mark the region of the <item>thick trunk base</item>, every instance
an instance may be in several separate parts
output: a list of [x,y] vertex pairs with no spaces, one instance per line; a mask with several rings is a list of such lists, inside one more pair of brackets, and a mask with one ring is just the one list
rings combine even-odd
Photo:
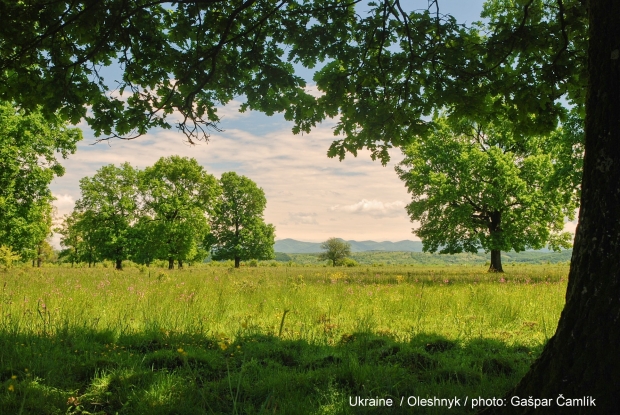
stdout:
[[[579,219],[569,273],[566,300],[555,334],[547,343],[540,357],[521,381],[508,395],[507,407],[488,411],[499,414],[620,414],[620,208],[620,52],[620,27],[618,20],[620,5],[618,0],[587,1],[589,18],[588,77],[585,129],[585,150]],[[510,402],[511,396],[553,399],[551,407],[513,407]],[[566,403],[566,399],[583,399],[572,406],[559,406],[557,399],[561,394],[561,403]]]
[[501,251],[499,250],[492,250],[491,253],[491,261],[490,266],[488,270],[488,272],[497,272],[504,273],[501,260]]

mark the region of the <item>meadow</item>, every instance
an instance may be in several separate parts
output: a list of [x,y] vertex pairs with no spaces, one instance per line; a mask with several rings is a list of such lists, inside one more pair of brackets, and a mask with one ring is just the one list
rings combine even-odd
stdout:
[[[483,265],[347,267],[258,266],[236,269],[214,264],[175,270],[129,266],[118,272],[109,267],[18,267],[0,272],[0,414],[298,414],[409,413],[446,414],[445,406],[407,407],[407,397],[461,398],[461,405],[450,410],[452,414],[476,413],[470,399],[501,397],[519,381],[555,330],[564,302],[568,265],[564,264],[506,266],[505,274],[489,274]],[[397,408],[350,406],[350,397],[393,399]],[[405,406],[397,407],[404,396]]]

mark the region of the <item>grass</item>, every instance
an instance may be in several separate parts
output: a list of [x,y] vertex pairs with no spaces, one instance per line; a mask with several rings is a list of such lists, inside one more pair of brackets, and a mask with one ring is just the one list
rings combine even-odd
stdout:
[[[238,270],[209,266],[170,272],[160,269],[128,268],[120,273],[109,268],[17,268],[0,273],[0,414],[241,414],[280,413],[301,414],[394,413],[390,408],[349,407],[349,396],[392,398],[398,403],[401,397],[500,397],[520,380],[555,329],[564,302],[566,265],[508,266],[506,274],[487,274],[484,266],[315,268],[311,267],[257,267]],[[445,407],[417,407],[416,413],[445,413]],[[472,413],[472,408],[459,407],[450,413]]]

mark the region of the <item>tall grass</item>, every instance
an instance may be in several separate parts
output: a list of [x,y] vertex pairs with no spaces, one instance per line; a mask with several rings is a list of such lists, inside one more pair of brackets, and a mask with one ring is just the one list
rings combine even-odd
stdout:
[[[235,413],[359,413],[359,408],[348,407],[348,395],[389,396],[463,394],[499,396],[520,378],[555,329],[564,302],[566,265],[508,267],[507,274],[488,274],[483,267],[359,267],[353,268],[263,267],[235,269],[207,266],[169,272],[162,269],[128,268],[120,273],[109,268],[18,268],[0,274],[0,413]],[[426,408],[427,413],[443,413],[437,408]]]

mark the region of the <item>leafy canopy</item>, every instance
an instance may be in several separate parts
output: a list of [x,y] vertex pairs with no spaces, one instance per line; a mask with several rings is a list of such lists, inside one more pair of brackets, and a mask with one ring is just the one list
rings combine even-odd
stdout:
[[216,260],[235,259],[235,267],[239,267],[239,262],[251,259],[273,259],[275,255],[273,247],[275,242],[275,229],[273,225],[264,223],[263,214],[266,204],[265,192],[250,179],[244,176],[240,176],[234,172],[223,173],[220,182],[222,190],[212,222],[212,230],[208,239],[213,246],[212,251],[212,258]]
[[577,119],[552,134],[530,137],[524,141],[513,133],[514,124],[503,118],[483,125],[466,121],[451,124],[445,117],[436,117],[434,130],[424,139],[411,144],[403,150],[405,158],[395,169],[412,195],[412,202],[406,207],[412,221],[420,221],[420,227],[413,232],[422,239],[425,251],[447,253],[476,252],[480,249],[491,251],[522,251],[528,248],[539,249],[548,244],[554,249],[570,246],[570,234],[563,232],[564,218],[574,219],[574,211],[578,207],[583,135],[572,129],[581,122]]
[[124,163],[120,167],[109,165],[101,167],[93,177],[85,177],[80,180],[81,198],[76,201],[75,209],[80,215],[80,223],[77,228],[82,231],[84,239],[89,247],[94,248],[96,258],[116,261],[116,267],[120,269],[123,261],[129,258],[132,235],[131,227],[137,216],[138,202],[137,170],[128,163]]
[[[302,31],[312,18],[316,27],[347,18],[353,14],[353,4],[330,0],[316,2],[260,0],[244,1],[186,1],[180,2],[133,0],[110,0],[83,2],[54,2],[35,0],[26,2],[0,1],[0,13],[4,23],[0,29],[0,99],[12,100],[24,109],[31,110],[41,105],[48,116],[58,111],[75,125],[84,118],[98,136],[133,138],[153,127],[171,128],[169,115],[176,111],[181,117],[178,126],[190,142],[207,138],[209,130],[220,120],[215,106],[227,103],[237,96],[246,96],[246,108],[260,108],[269,114],[283,110],[292,118],[290,102],[313,100],[304,90],[305,81],[294,74],[294,66],[283,57],[288,33]],[[102,78],[106,67],[120,68],[120,74],[111,79]],[[320,43],[327,44],[327,37],[334,34],[322,33]]]
[[171,156],[166,158],[162,157],[152,166],[141,172],[139,176],[143,210],[140,220],[135,227],[140,236],[138,246],[138,255],[147,258],[152,257],[165,260],[190,261],[197,259],[202,261],[207,254],[201,245],[210,228],[207,216],[213,214],[215,201],[220,191],[216,178],[206,172],[196,159],[177,156]]
[[340,239],[332,237],[322,243],[320,248],[325,251],[318,255],[320,260],[328,260],[332,261],[332,265],[335,266],[343,262],[345,258],[351,255],[351,247],[349,243]]
[[58,159],[65,158],[76,151],[76,143],[82,138],[81,131],[75,128],[68,128],[61,118],[55,114],[46,119],[37,111],[28,114],[5,102],[0,103],[0,244],[10,247],[24,259],[34,257],[38,244],[50,234],[52,218],[52,196],[49,186],[54,177],[62,176],[65,172]]

